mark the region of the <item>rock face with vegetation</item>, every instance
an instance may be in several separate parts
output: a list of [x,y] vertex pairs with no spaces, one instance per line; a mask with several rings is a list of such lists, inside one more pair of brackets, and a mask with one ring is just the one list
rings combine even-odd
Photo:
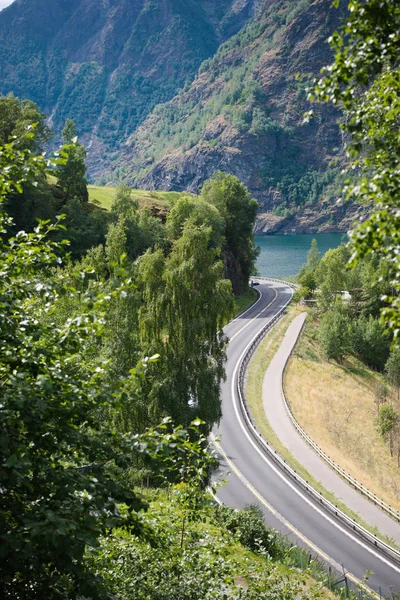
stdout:
[[[339,176],[341,137],[337,121],[338,115],[332,107],[319,108],[315,119],[308,125],[303,125],[303,116],[309,105],[306,88],[310,81],[331,58],[327,39],[337,26],[342,12],[332,9],[329,0],[263,2],[256,18],[248,23],[240,32],[222,45],[214,57],[203,63],[197,77],[189,88],[182,91],[169,103],[158,106],[137,131],[131,136],[114,172],[123,175],[138,187],[197,191],[216,168],[237,175],[259,202],[258,233],[280,233],[348,230],[356,213],[351,206],[338,206],[336,201],[340,193]],[[336,166],[328,165],[336,159]]]
[[99,174],[96,165],[101,164],[126,136],[132,133],[158,103],[168,101],[186,84],[191,82],[201,63],[215,53],[220,43],[236,32],[253,13],[258,3],[254,0],[221,0],[217,3],[207,0],[105,0],[99,3],[94,0],[18,0],[0,13],[0,94],[12,92],[19,97],[29,98],[39,104],[49,117],[50,125],[60,133],[66,117],[74,120],[86,146],[90,147],[89,159],[94,176]]
[[81,142],[88,148],[89,177],[103,182],[124,180],[140,188],[197,192],[218,169],[239,177],[259,203],[258,233],[281,233],[348,230],[355,216],[351,206],[337,206],[341,139],[334,108],[322,107],[311,125],[303,125],[303,114],[309,107],[305,92],[309,81],[332,58],[326,39],[337,28],[341,13],[331,7],[331,0],[223,0],[217,3],[207,0],[155,0],[107,0],[100,4],[91,0],[75,0],[53,3],[48,0],[19,0],[0,13],[0,94],[10,93],[36,101],[49,117],[49,123],[59,136],[67,118],[75,121]]

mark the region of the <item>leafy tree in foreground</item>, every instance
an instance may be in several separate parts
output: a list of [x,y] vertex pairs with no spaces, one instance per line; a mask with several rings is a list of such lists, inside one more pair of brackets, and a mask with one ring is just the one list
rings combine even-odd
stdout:
[[224,366],[226,339],[221,329],[232,315],[233,306],[230,281],[224,279],[222,262],[218,259],[219,249],[210,248],[211,227],[197,227],[188,221],[180,238],[175,242],[167,259],[161,250],[146,253],[141,259],[139,265],[139,286],[144,301],[140,313],[140,325],[143,349],[146,354],[160,353],[160,360],[150,372],[145,384],[149,386],[146,395],[149,399],[149,414],[162,416],[166,414],[172,416],[174,422],[186,424],[196,415],[206,422],[208,430],[221,418],[220,382],[224,375]]
[[[21,151],[26,150],[39,154],[43,152],[45,145],[49,140],[52,134],[45,122],[45,116],[35,104],[28,100],[20,100],[11,94],[6,97],[0,97],[0,144],[4,146],[9,142],[13,142],[13,146]],[[44,173],[36,177],[34,182],[25,181],[18,193],[13,190],[9,191],[5,201],[6,211],[12,217],[14,225],[7,235],[14,233],[20,229],[31,231],[37,224],[37,218],[46,219],[53,219],[56,213],[53,196],[50,187],[47,183]],[[35,135],[25,135],[27,130],[34,131]]]
[[352,235],[352,244],[354,248],[353,263],[369,253],[373,253],[387,260],[394,293],[387,295],[388,306],[382,308],[383,319],[397,339],[400,331],[400,208],[400,139],[398,133],[400,113],[400,3],[396,0],[350,0],[348,15],[342,29],[330,38],[335,54],[334,62],[324,70],[322,79],[317,83],[312,96],[319,100],[332,102],[342,108],[345,114],[343,128],[347,133],[347,151],[351,161],[351,172],[359,175],[359,180],[347,186],[347,195],[362,203],[373,203],[374,211],[367,221],[355,229]]
[[[115,410],[124,400],[121,390],[122,380],[106,384],[103,375],[108,365],[100,364],[94,372],[86,366],[86,355],[92,339],[102,333],[110,298],[122,294],[131,284],[124,282],[107,296],[89,291],[80,293],[53,267],[61,263],[62,245],[48,239],[48,235],[55,227],[43,224],[32,234],[21,232],[8,241],[0,238],[0,370],[1,391],[0,420],[0,594],[2,598],[26,600],[49,598],[107,598],[107,592],[84,560],[87,547],[97,548],[100,535],[108,536],[115,527],[127,527],[131,532],[146,535],[137,511],[146,505],[128,486],[120,474],[131,463],[134,453],[147,453],[178,481],[195,477],[205,480],[207,460],[204,439],[190,444],[183,429],[168,433],[165,429],[160,432],[148,431],[141,437],[119,434],[108,422],[98,418],[99,411],[112,406]],[[11,191],[20,191],[24,182],[33,181],[44,174],[47,166],[43,158],[8,144],[0,148],[0,201]],[[64,293],[81,308],[59,326],[55,313],[58,298]],[[11,224],[5,213],[0,213],[0,228],[3,232]]]
[[210,246],[216,248],[222,248],[225,225],[224,218],[216,207],[200,198],[196,198],[189,196],[183,196],[175,203],[170,212],[167,219],[167,229],[172,240],[177,240],[182,234],[185,226],[188,221],[195,226],[206,226],[211,228]]
[[[46,117],[33,101],[16,98],[12,93],[5,97],[0,97],[0,144],[5,144],[14,141],[14,145],[21,147],[26,147],[30,150],[36,153],[43,151],[44,147],[53,135],[46,123]],[[31,136],[27,138],[25,134],[28,128],[34,128],[35,132],[35,136]]]

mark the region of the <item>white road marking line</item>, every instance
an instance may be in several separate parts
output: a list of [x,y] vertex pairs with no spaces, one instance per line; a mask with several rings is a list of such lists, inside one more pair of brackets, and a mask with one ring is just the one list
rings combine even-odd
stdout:
[[[231,383],[231,391],[235,412],[239,425],[250,443],[266,464],[301,498],[313,509],[340,531],[363,548],[395,571],[400,574],[400,568],[397,567],[342,527],[326,514],[317,507],[299,490],[284,475],[260,450],[250,436],[242,421],[237,405],[238,399],[237,399],[235,382],[238,370],[243,358],[256,337],[257,333],[248,344],[242,353],[235,367]],[[272,302],[276,300],[275,298]]]
[[[256,498],[285,526],[289,529],[311,549],[322,558],[340,572],[341,566],[333,560],[330,556],[325,553],[317,546],[308,539],[267,502],[263,496],[251,485],[231,460],[230,460],[221,446],[216,440],[213,434],[211,436],[213,443],[217,450],[224,458],[227,463],[235,474]],[[346,572],[347,577],[375,598],[380,598],[376,593],[355,576],[349,572]],[[220,504],[223,502],[214,494],[212,494],[216,501]]]
[[[229,343],[246,328],[262,314],[275,302],[278,296],[278,294],[275,287],[274,289],[273,287],[275,294],[275,296],[271,302],[266,306],[253,318],[249,321],[230,338],[229,339]],[[263,297],[262,292],[260,292],[260,296],[259,301]]]

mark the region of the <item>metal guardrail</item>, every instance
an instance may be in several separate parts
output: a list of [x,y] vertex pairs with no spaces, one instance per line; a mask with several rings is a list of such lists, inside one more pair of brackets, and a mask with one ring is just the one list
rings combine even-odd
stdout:
[[[285,395],[284,390],[284,377],[290,357],[289,355],[285,363],[282,375],[282,396],[285,407],[294,426],[303,438],[314,450],[325,461],[343,478],[351,485],[375,504],[400,523],[400,512],[393,509],[390,505],[374,494],[370,490],[360,483],[330,458],[310,437],[302,428],[296,420],[292,412],[290,404]],[[297,285],[277,279],[267,278],[257,278],[260,279],[284,283],[296,289]],[[297,338],[291,354],[292,354],[298,342],[304,327],[304,324]]]
[[264,281],[269,281],[283,284],[295,290],[298,289],[299,285],[295,283],[280,279],[276,278],[264,277],[259,276],[255,276],[251,279],[263,280]]
[[[374,494],[367,488],[361,484],[330,458],[308,435],[299,424],[293,415],[290,404],[285,395],[284,390],[284,377],[292,352],[286,360],[282,374],[281,391],[284,404],[290,418],[295,428],[305,440],[322,459],[326,462],[341,476],[356,489],[368,498],[393,518],[399,522],[400,522],[400,513],[396,511],[388,504]],[[298,342],[303,329],[305,322],[299,333],[292,351],[294,350]]]
[[[335,505],[329,501],[311,486],[288,465],[277,453],[273,448],[262,436],[253,420],[245,399],[244,386],[246,369],[254,353],[260,342],[281,317],[291,300],[291,298],[279,311],[275,317],[264,326],[249,347],[240,364],[238,378],[236,383],[239,399],[239,405],[249,431],[254,439],[263,451],[267,453],[281,469],[285,472],[320,505],[324,506],[327,511],[336,517],[350,530],[357,533],[371,545],[379,549],[387,556],[396,562],[400,564],[400,552],[388,544],[379,539],[376,535],[372,534],[343,512]],[[280,283],[286,283],[281,280],[274,280]]]

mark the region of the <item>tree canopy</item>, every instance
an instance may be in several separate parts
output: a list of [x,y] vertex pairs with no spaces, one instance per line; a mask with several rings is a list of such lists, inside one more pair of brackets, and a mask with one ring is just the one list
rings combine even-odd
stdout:
[[[0,460],[1,464],[0,484],[1,594],[4,598],[36,598],[107,597],[107,591],[86,560],[87,547],[98,548],[100,536],[107,537],[117,527],[151,539],[151,535],[143,526],[138,512],[147,505],[125,474],[133,464],[149,461],[154,478],[188,482],[190,486],[202,486],[206,482],[212,458],[207,452],[207,443],[196,425],[190,427],[190,441],[185,430],[166,423],[159,429],[147,429],[139,436],[134,428],[116,427],[115,417],[135,395],[135,379],[141,367],[136,358],[114,377],[109,376],[109,360],[102,352],[104,333],[114,325],[113,315],[119,314],[120,305],[134,290],[134,284],[123,267],[124,235],[119,232],[111,233],[108,248],[113,277],[109,284],[97,286],[92,274],[73,266],[69,270],[63,264],[66,242],[55,239],[62,225],[42,222],[30,233],[19,231],[15,237],[6,234],[0,238],[0,377],[2,384]],[[11,194],[21,193],[26,185],[46,177],[50,162],[29,150],[32,131],[24,144],[8,143],[0,147],[0,202]],[[2,205],[0,228],[4,235],[13,224]],[[214,325],[210,323],[202,338],[207,360],[212,360],[212,348],[207,343],[207,336]],[[186,243],[182,240],[170,262],[179,271],[180,250],[185,253]],[[217,326],[222,319],[214,297],[215,310],[210,312]],[[212,271],[215,250],[208,250],[205,243],[205,253],[209,252],[209,267]],[[217,263],[213,283],[217,282],[222,269]],[[143,357],[142,364],[150,365],[157,359]],[[68,160],[63,151],[56,163]],[[219,361],[217,378],[222,375],[222,365]],[[189,270],[193,282],[197,274]],[[207,287],[211,299],[214,290]],[[221,284],[229,292],[229,284]]]
[[238,271],[239,287],[239,293],[246,289],[258,252],[254,245],[253,229],[258,205],[257,201],[251,197],[247,189],[237,177],[223,173],[219,171],[202,186],[201,197],[218,209],[225,221],[225,237],[226,263],[232,258]]
[[397,340],[400,330],[400,222],[399,209],[400,187],[400,143],[398,132],[400,109],[400,71],[399,62],[400,40],[400,3],[396,0],[350,0],[348,14],[342,29],[329,38],[336,54],[333,63],[324,69],[322,78],[317,82],[311,97],[323,101],[329,101],[342,108],[345,117],[342,127],[347,133],[345,137],[350,164],[350,176],[346,191],[347,195],[359,202],[373,204],[373,212],[365,222],[354,229],[351,237],[354,253],[351,260],[352,264],[370,252],[385,259],[390,273],[394,293],[387,294],[387,305],[382,308],[383,318]]

